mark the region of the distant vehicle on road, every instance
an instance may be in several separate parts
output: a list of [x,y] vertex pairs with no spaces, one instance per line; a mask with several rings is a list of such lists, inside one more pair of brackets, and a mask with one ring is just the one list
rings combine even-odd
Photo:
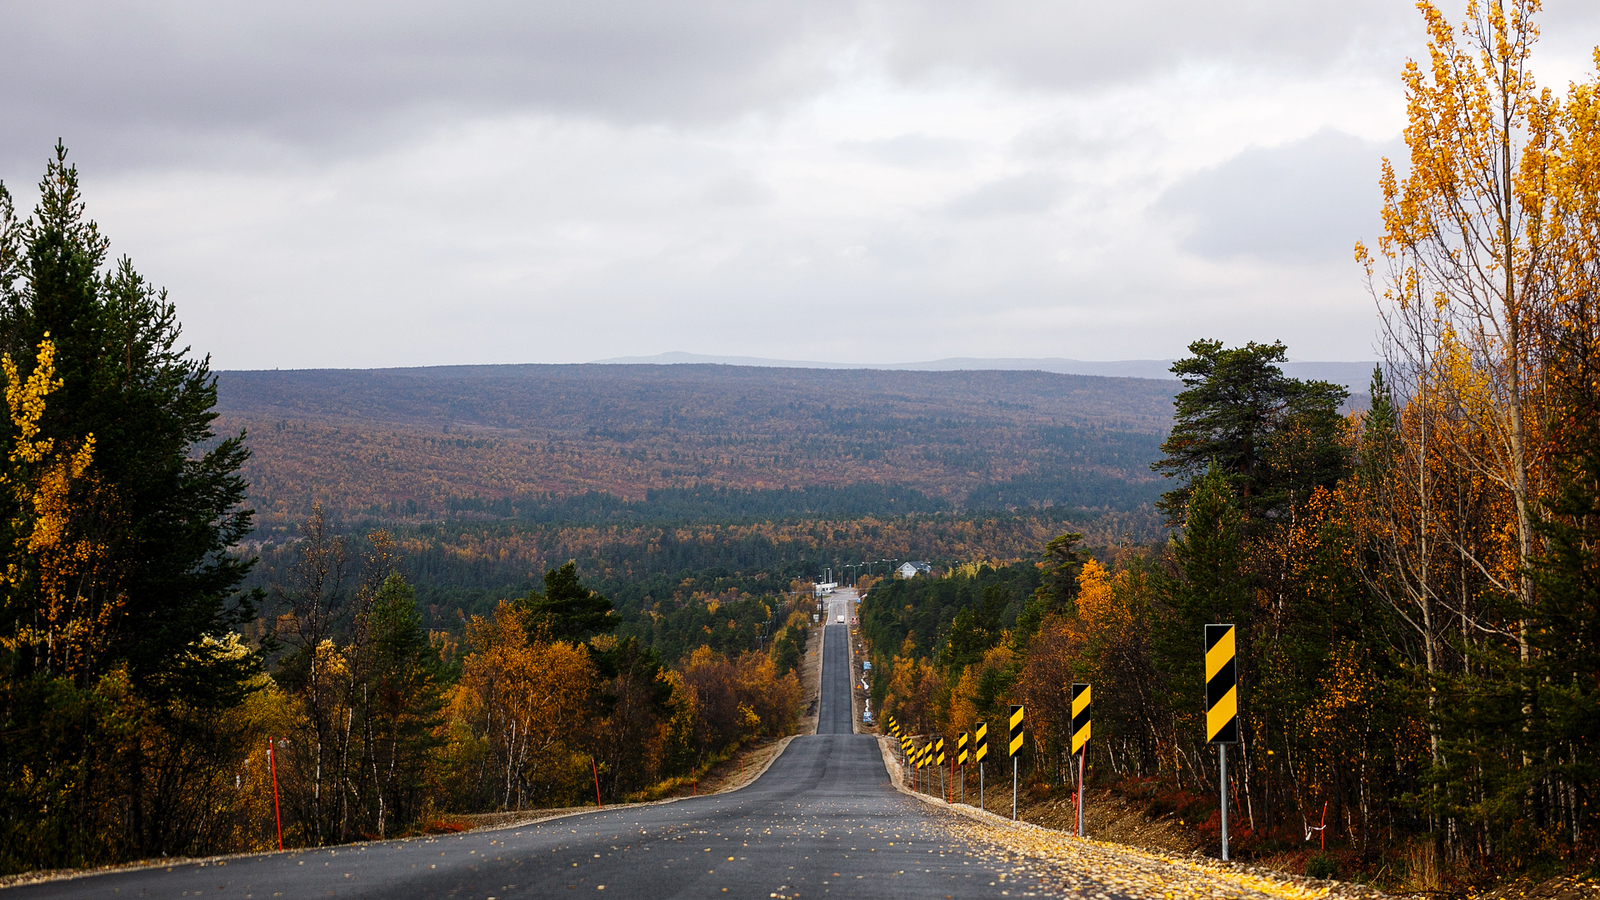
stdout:
[[842,614],[837,616],[837,622],[841,624],[845,622],[845,618]]

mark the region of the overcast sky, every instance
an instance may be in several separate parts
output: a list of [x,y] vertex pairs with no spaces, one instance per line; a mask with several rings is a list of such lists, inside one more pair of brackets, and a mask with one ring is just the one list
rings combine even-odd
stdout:
[[[1401,65],[1424,51],[1418,14],[1405,0],[1156,2],[881,0],[602,2],[162,2],[93,3],[0,0],[0,177],[26,208],[58,135],[79,167],[93,219],[151,281],[169,287],[191,342],[222,368],[350,367],[589,360],[670,351],[848,362],[974,357],[1168,358],[1196,339],[1286,341],[1294,359],[1373,359],[1374,312],[1350,246],[1375,236],[1379,158],[1402,153]],[[1552,87],[1582,76],[1600,32],[1600,3],[1549,0],[1536,71]]]

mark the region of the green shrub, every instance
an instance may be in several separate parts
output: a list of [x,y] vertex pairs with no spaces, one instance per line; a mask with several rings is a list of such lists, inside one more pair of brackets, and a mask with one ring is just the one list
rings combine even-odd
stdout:
[[1338,861],[1334,856],[1320,851],[1310,857],[1306,865],[1306,875],[1313,878],[1322,879],[1331,879],[1337,877],[1339,869]]

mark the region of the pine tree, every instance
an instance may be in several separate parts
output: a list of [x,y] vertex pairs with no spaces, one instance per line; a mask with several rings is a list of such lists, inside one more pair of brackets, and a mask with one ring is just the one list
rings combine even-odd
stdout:
[[[32,393],[37,406],[0,421],[0,437],[11,450],[4,475],[10,485],[35,484],[32,496],[13,491],[0,498],[0,521],[25,522],[41,510],[39,490],[51,490],[55,547],[73,547],[72,577],[67,580],[43,543],[13,526],[0,536],[17,577],[6,581],[0,603],[0,776],[5,780],[1,868],[80,863],[203,849],[217,831],[216,804],[194,806],[226,768],[225,712],[240,703],[260,665],[232,630],[253,615],[253,597],[237,589],[252,563],[229,552],[253,527],[239,470],[247,455],[242,435],[218,440],[213,430],[217,392],[208,361],[182,346],[175,307],[124,259],[107,266],[109,243],[86,213],[76,173],[59,143],[47,168],[33,216],[20,222],[0,185],[0,351],[7,361],[7,389]],[[70,467],[40,470],[21,446],[40,439],[74,459]],[[79,642],[70,656],[28,637],[42,621]]]
[[609,599],[584,586],[578,576],[574,562],[569,562],[546,573],[544,593],[532,592],[521,603],[529,614],[531,627],[548,629],[548,640],[581,643],[596,634],[607,633],[615,629],[616,621],[612,615],[613,604]]
[[1165,456],[1151,467],[1183,482],[1164,494],[1157,505],[1174,527],[1183,523],[1194,480],[1213,468],[1227,482],[1252,530],[1289,505],[1304,501],[1315,487],[1332,487],[1345,472],[1348,460],[1338,437],[1340,422],[1338,411],[1349,392],[1332,383],[1285,378],[1279,367],[1287,353],[1282,342],[1225,349],[1220,341],[1200,340],[1188,346],[1193,356],[1176,362],[1171,369],[1187,387],[1175,397],[1175,426],[1161,448]]

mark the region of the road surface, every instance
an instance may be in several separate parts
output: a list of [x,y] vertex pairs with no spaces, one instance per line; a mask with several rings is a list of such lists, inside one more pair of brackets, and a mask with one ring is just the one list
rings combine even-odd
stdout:
[[210,863],[116,872],[13,888],[5,897],[127,898],[134,897],[299,898],[322,897],[442,898],[544,898],[603,893],[605,898],[917,898],[997,897],[1018,886],[999,877],[1007,868],[981,859],[978,848],[953,839],[944,824],[946,816],[892,789],[875,738],[852,733],[847,625],[855,607],[846,597],[837,599],[847,623],[840,626],[833,611],[824,635],[823,685],[817,735],[797,736],[763,776],[741,791],[650,806],[622,807],[516,828],[233,858]]

